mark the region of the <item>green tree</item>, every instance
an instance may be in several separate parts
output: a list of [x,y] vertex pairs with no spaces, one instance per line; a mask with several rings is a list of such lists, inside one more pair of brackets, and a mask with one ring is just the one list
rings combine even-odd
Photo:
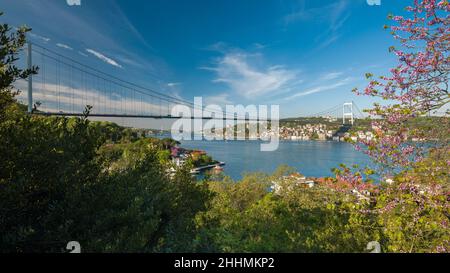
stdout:
[[194,221],[196,214],[205,209],[209,198],[207,186],[196,183],[190,175],[187,167],[173,176],[169,175],[164,161],[159,156],[164,144],[158,140],[144,139],[136,141],[132,131],[110,123],[91,123],[87,118],[90,110],[87,106],[84,119],[50,118],[27,114],[21,105],[16,102],[13,84],[16,80],[25,78],[36,71],[19,70],[14,64],[25,41],[26,27],[10,35],[10,27],[2,24],[1,31],[0,120],[0,153],[2,157],[0,166],[0,252],[64,252],[67,242],[76,240],[80,242],[84,252],[176,252],[190,251],[194,248],[196,227]]
[[[284,180],[284,174],[292,172],[290,168],[282,167],[270,176],[262,174],[248,174],[241,181],[237,182],[226,179],[220,182],[210,182],[210,188],[215,194],[209,210],[197,216],[197,222],[200,227],[199,235],[203,251],[264,253],[269,252],[291,252],[295,253],[320,252],[363,252],[368,242],[381,239],[380,228],[376,222],[375,216],[362,213],[370,204],[361,202],[354,196],[333,189],[324,185],[319,185],[313,188],[296,185],[292,181]],[[272,193],[269,189],[273,181],[279,181],[282,189]]]
[[[21,69],[14,65],[18,58],[18,56],[26,42],[26,33],[32,29],[25,27],[21,27],[15,32],[11,32],[11,27],[6,24],[0,24],[0,39],[1,43],[0,52],[0,122],[4,119],[6,113],[15,101],[14,98],[19,92],[14,90],[13,83],[20,79],[26,79],[28,76],[37,72],[37,68],[33,67],[31,70],[27,69]],[[0,12],[0,18],[4,13]]]

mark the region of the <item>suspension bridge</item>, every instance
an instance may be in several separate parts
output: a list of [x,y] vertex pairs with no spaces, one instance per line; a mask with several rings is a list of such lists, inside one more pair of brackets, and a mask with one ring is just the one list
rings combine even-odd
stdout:
[[354,125],[356,119],[363,119],[367,117],[367,115],[363,113],[354,101],[346,102],[340,103],[332,107],[327,109],[308,116],[309,117],[317,117],[333,119],[337,120],[342,119],[342,125]]
[[[26,50],[26,66],[30,69],[34,66],[39,66],[39,73],[28,78],[19,89],[27,91],[22,93],[22,101],[27,104],[29,113],[40,115],[52,116],[83,117],[87,105],[92,106],[88,117],[111,118],[175,119],[186,118],[181,116],[172,115],[172,108],[176,105],[186,106],[193,110],[207,111],[203,107],[186,100],[119,78],[38,44],[28,42]],[[355,103],[348,103],[340,104],[312,116],[333,116],[343,119],[343,125],[348,121],[352,124],[357,116],[354,114],[355,110],[359,111],[359,116],[363,117]],[[247,116],[238,116],[234,113],[223,112],[221,116],[225,119],[234,119],[238,121],[259,121],[258,119]],[[199,119],[214,119],[215,114],[211,112],[210,117],[202,117]]]
[[182,116],[171,116],[171,108],[176,105],[184,105],[194,109],[198,107],[191,102],[165,94],[149,88],[141,86],[129,81],[121,79],[42,46],[33,43],[28,43],[27,50],[27,66],[30,70],[34,65],[39,66],[39,73],[27,79],[27,103],[29,113],[51,116],[58,116],[79,117],[83,116],[87,105],[91,106],[90,117],[170,119],[178,119]]

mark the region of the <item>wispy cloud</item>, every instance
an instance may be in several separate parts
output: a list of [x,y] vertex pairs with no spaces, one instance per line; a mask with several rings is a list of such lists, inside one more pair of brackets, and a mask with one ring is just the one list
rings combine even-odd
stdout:
[[349,17],[350,13],[348,8],[349,4],[349,0],[339,0],[331,4],[321,7],[310,8],[308,9],[303,6],[298,10],[285,16],[284,21],[286,25],[292,24],[298,22],[309,22],[314,21],[320,23],[325,23],[327,27],[324,32],[317,36],[316,42],[319,43],[318,47],[321,48],[326,47],[339,39],[341,35],[340,30]]
[[116,2],[117,1],[112,1],[112,5],[113,9],[116,13],[114,13],[114,16],[116,20],[118,19],[122,22],[124,22],[120,25],[124,25],[127,26],[131,33],[134,34],[138,41],[139,41],[148,48],[154,50],[151,46],[138,30],[131,22],[127,16],[125,14],[120,7]]
[[36,33],[29,32],[28,34],[30,37],[38,39],[47,43],[48,42],[52,39],[39,35],[35,34]]
[[86,49],[87,52],[93,55],[99,59],[113,66],[120,68],[122,68],[123,67],[114,60],[110,58],[99,52],[92,49]]
[[277,65],[266,67],[260,65],[252,64],[251,59],[261,57],[261,55],[250,54],[242,52],[228,52],[218,59],[213,67],[201,67],[201,69],[207,70],[215,72],[216,77],[212,82],[226,84],[230,89],[232,91],[247,98],[253,98],[271,93],[282,91],[297,79],[297,71],[287,69],[283,66]]
[[179,82],[169,82],[171,83],[167,83],[168,88],[169,87],[174,87],[179,86],[182,84]]
[[226,93],[222,93],[224,94],[212,95],[214,96],[208,96],[204,98],[204,102],[209,105],[213,104],[221,106],[228,105],[232,104],[232,101],[230,99],[230,95]]
[[57,43],[56,46],[61,48],[69,50],[73,50],[73,48],[65,44],[61,43]]
[[264,49],[268,46],[267,45],[259,43],[254,43],[253,46],[257,49],[259,50]]
[[322,75],[320,79],[326,81],[333,80],[338,78],[343,75],[343,72],[329,72],[331,73],[327,73],[323,75]]
[[[331,35],[329,36],[322,35],[321,37],[325,37],[325,39],[321,41],[318,47],[319,49],[328,47],[330,45],[337,41],[341,36],[340,34],[335,33],[331,33]],[[317,40],[319,41],[322,39],[318,38]]]
[[221,41],[217,42],[204,48],[205,50],[214,51],[222,53],[226,54],[225,53],[231,48],[224,42]]
[[297,98],[314,94],[326,91],[333,90],[348,84],[351,82],[352,78],[348,77],[337,82],[332,84],[322,85],[317,86],[295,94],[284,99],[287,100],[291,100]]

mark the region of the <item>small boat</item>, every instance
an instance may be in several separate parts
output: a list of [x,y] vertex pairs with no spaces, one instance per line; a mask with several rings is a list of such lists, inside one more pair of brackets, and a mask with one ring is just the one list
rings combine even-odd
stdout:
[[190,174],[194,174],[195,175],[200,174],[200,171],[196,169],[194,169],[190,171]]
[[216,165],[213,170],[216,172],[220,172],[224,171],[224,167],[223,169],[220,165]]

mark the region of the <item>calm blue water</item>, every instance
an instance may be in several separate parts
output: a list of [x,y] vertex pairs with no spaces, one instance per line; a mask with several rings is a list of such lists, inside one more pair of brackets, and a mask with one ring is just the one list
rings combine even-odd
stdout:
[[300,142],[285,141],[281,142],[278,150],[274,152],[260,152],[260,142],[256,141],[182,141],[181,146],[185,148],[204,150],[216,160],[226,162],[225,174],[236,180],[242,179],[242,174],[246,172],[255,172],[259,171],[269,173],[273,172],[281,165],[288,165],[295,168],[301,173],[307,176],[316,177],[333,176],[331,169],[339,166],[340,162],[350,166],[357,164],[361,166],[368,166],[370,161],[366,155],[361,152],[355,150],[351,144],[339,142],[304,141]]

